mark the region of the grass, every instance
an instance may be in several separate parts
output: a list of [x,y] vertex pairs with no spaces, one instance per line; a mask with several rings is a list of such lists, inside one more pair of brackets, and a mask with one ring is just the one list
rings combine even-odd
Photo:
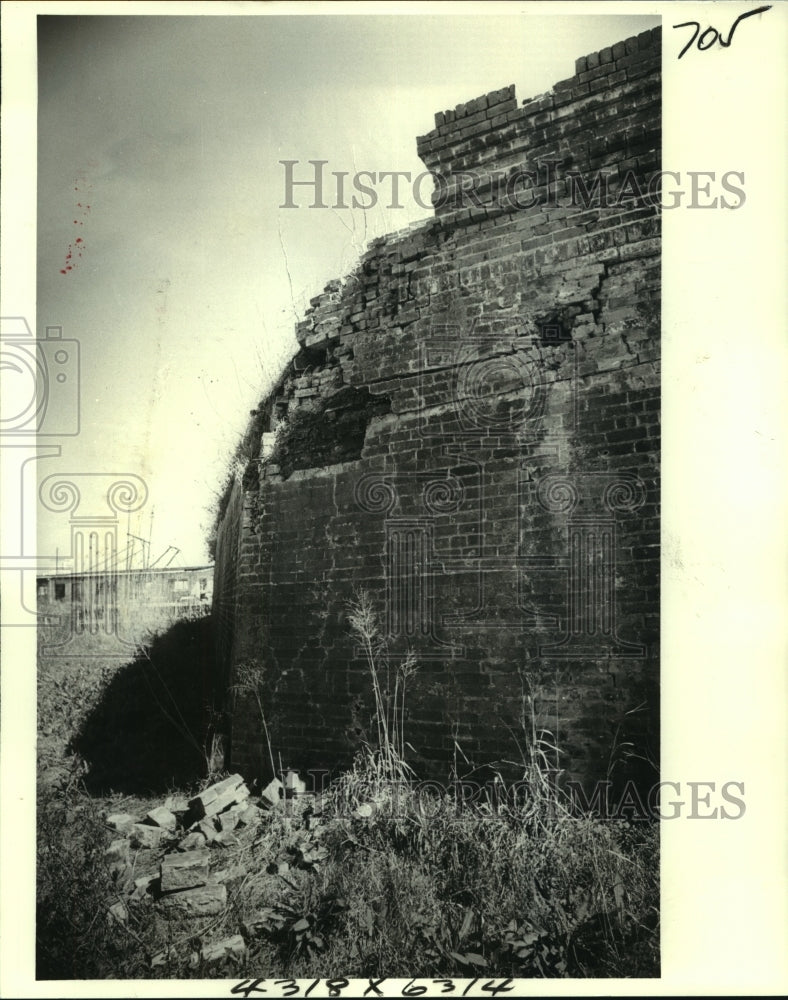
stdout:
[[87,793],[82,783],[80,761],[72,761],[76,765],[55,784],[39,784],[37,807],[36,977],[40,979],[76,979],[139,978],[150,974],[149,960],[153,952],[154,931],[143,924],[130,931],[108,917],[108,911],[122,896],[124,887],[118,883],[104,854],[111,839],[103,820],[101,804]]
[[210,617],[177,622],[138,650],[132,660],[41,657],[39,663],[39,727],[46,730],[52,751],[77,754],[88,766],[86,782],[91,791],[100,795],[121,792],[128,794],[164,793],[173,787],[193,784],[207,775],[217,717],[221,712],[221,697],[212,667],[212,634]]
[[405,761],[405,736],[404,732],[405,704],[407,681],[417,670],[416,657],[411,651],[401,663],[391,664],[388,647],[368,592],[359,591],[347,610],[351,631],[363,649],[369,673],[375,708],[374,718],[377,732],[377,747],[374,751],[367,744],[365,760],[367,770],[375,774],[377,781],[400,782],[409,780],[414,774]]
[[[41,804],[39,816],[38,976],[64,978],[190,977],[205,974],[194,958],[200,945],[242,932],[247,953],[232,972],[214,970],[211,975],[308,978],[423,975],[460,977],[477,974],[525,977],[601,976],[646,976],[658,974],[657,926],[655,909],[658,836],[654,827],[618,822],[561,818],[537,838],[524,830],[515,809],[473,813],[446,795],[426,799],[412,789],[398,796],[396,809],[390,802],[348,812],[349,779],[326,795],[320,816],[274,811],[253,839],[215,857],[215,863],[231,871],[228,908],[220,917],[202,921],[165,921],[149,903],[131,912],[128,927],[115,927],[105,915],[119,895],[102,855],[108,841],[99,806],[77,783]],[[370,778],[359,761],[355,774],[365,796]],[[166,963],[152,969],[153,955],[166,953]]]
[[[451,785],[443,789],[421,785],[405,759],[405,702],[408,671],[390,663],[369,599],[360,594],[349,613],[350,626],[365,649],[376,708],[376,745],[361,745],[353,765],[321,795],[287,801],[269,811],[258,828],[243,831],[235,845],[211,851],[212,867],[223,869],[229,904],[221,915],[201,920],[167,919],[148,898],[130,907],[124,924],[107,917],[107,910],[126,894],[103,854],[110,839],[102,817],[112,811],[143,812],[162,801],[164,788],[192,792],[211,780],[205,770],[177,786],[159,776],[144,792],[141,783],[129,795],[90,781],[97,764],[76,753],[72,730],[96,716],[118,674],[96,666],[95,704],[90,704],[88,668],[61,676],[56,699],[40,687],[40,726],[49,730],[48,755],[60,751],[60,768],[39,784],[37,963],[40,978],[185,978],[476,977],[643,977],[659,975],[658,875],[660,834],[652,822],[600,819],[578,813],[551,783],[546,765],[552,751],[532,732],[525,734],[522,786],[517,800],[500,777],[470,802]],[[202,946],[240,932],[245,942],[245,954],[208,965],[200,957]],[[131,857],[131,878],[156,868],[160,855],[142,850]],[[171,710],[161,717],[177,736],[180,722]]]

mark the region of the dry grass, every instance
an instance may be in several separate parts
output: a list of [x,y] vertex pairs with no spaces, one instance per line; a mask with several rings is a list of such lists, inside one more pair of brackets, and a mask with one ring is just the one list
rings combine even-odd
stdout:
[[[656,824],[580,816],[554,787],[548,765],[554,749],[536,735],[525,700],[522,779],[516,798],[500,777],[469,804],[451,785],[442,791],[422,786],[402,757],[406,742],[402,724],[407,678],[390,665],[371,606],[361,595],[351,610],[351,627],[367,650],[371,686],[375,697],[377,746],[363,745],[354,763],[320,798],[306,797],[270,810],[258,830],[246,830],[233,847],[212,850],[213,867],[224,869],[229,903],[222,915],[200,921],[166,918],[149,898],[131,909],[125,926],[108,921],[105,913],[121,893],[102,854],[109,838],[102,817],[110,811],[144,812],[163,798],[114,795],[100,799],[86,791],[83,760],[62,755],[69,730],[92,715],[87,668],[40,678],[40,725],[57,734],[49,752],[62,754],[56,780],[40,783],[38,821],[38,976],[58,978],[323,978],[379,976],[645,977],[659,975],[658,913],[659,833]],[[247,945],[244,957],[206,966],[198,957],[202,945],[241,932]],[[133,859],[133,876],[158,862],[144,851]],[[114,678],[101,672],[100,698]],[[182,789],[193,793],[199,781]]]

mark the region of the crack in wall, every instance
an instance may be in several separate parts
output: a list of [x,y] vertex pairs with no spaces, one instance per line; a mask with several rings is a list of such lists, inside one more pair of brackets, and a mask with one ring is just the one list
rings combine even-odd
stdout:
[[[616,474],[626,467],[647,478],[658,460],[658,333],[654,309],[659,283],[657,224],[642,207],[574,210],[551,204],[526,212],[454,207],[412,229],[374,240],[349,277],[328,283],[296,325],[297,352],[254,420],[260,432],[261,481],[247,469],[246,486],[259,486],[258,544],[266,565],[244,576],[239,628],[263,641],[269,702],[281,705],[276,731],[291,754],[322,755],[327,745],[352,748],[364,730],[365,697],[342,628],[343,609],[358,584],[389,601],[393,572],[418,642],[431,642],[419,617],[434,599],[437,564],[488,559],[470,581],[457,574],[446,597],[450,607],[476,601],[475,583],[484,579],[477,616],[461,620],[462,656],[428,649],[424,689],[416,699],[423,762],[437,759],[446,749],[447,714],[474,732],[474,749],[497,758],[517,663],[538,664],[539,637],[504,620],[512,603],[512,579],[500,577],[502,562],[525,549],[561,571],[527,572],[527,602],[539,610],[565,608],[566,510],[548,517],[534,497],[540,481],[557,470],[570,476]],[[632,94],[659,93],[659,59],[639,39],[623,68],[596,66],[590,85],[604,94],[606,72],[622,73],[615,91],[629,94],[619,115],[593,118],[606,100],[586,101],[589,83],[581,78],[516,110],[518,121],[529,122],[527,141],[564,154],[568,134],[590,161],[572,166],[593,170],[591,147],[650,134]],[[418,141],[421,156],[449,169],[473,159],[515,158],[499,106],[514,96],[494,91],[460,113],[438,116],[435,130]],[[588,658],[562,674],[561,727],[584,764],[609,707],[599,695],[599,672],[607,667]],[[628,530],[626,556],[616,576],[616,588],[639,587],[629,632],[651,642],[649,602],[654,600],[654,526],[646,517]],[[425,477],[445,478],[445,467],[471,447],[483,454],[486,480],[465,492],[480,509],[479,525],[441,493],[405,486]],[[393,507],[384,488],[366,509],[354,490],[363,478],[398,477]],[[653,661],[642,662],[619,674],[622,697],[646,685]],[[402,519],[409,549],[386,549],[388,515]],[[658,162],[659,145],[638,152],[636,169],[643,173]],[[530,485],[521,504],[520,475],[525,467]],[[559,686],[554,661],[543,672]],[[238,558],[252,560],[251,545]]]

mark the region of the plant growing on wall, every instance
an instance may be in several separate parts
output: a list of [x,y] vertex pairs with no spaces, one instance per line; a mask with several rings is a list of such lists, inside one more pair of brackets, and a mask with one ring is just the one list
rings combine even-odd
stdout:
[[278,773],[274,760],[269,732],[267,725],[264,707],[263,673],[261,668],[251,663],[241,663],[236,668],[236,680],[230,689],[234,694],[251,697],[257,707],[260,717],[263,732],[266,742],[273,776]]
[[380,766],[383,778],[393,781],[403,781],[411,776],[411,770],[403,758],[406,744],[404,727],[407,684],[418,668],[415,655],[411,650],[400,664],[392,666],[388,653],[387,643],[370,595],[362,589],[348,607],[348,618],[351,631],[362,647],[368,668],[374,699],[377,748],[370,754]]

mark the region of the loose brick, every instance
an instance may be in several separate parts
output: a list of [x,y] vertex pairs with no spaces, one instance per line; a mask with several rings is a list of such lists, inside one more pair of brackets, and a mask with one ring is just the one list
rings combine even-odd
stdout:
[[214,962],[219,961],[229,956],[242,957],[246,952],[246,945],[243,938],[239,933],[231,937],[212,943],[203,946],[201,950],[201,957],[204,962]]
[[126,813],[118,813],[106,817],[106,825],[120,833],[125,835],[130,833],[135,823],[139,822],[139,817]]
[[177,825],[177,819],[173,812],[166,808],[162,807],[158,807],[148,812],[147,817],[148,821],[168,831],[174,831]]
[[161,827],[139,823],[133,826],[131,833],[131,841],[134,846],[142,848],[154,848],[159,846],[164,832]]
[[162,860],[160,868],[161,884],[161,892],[167,892],[192,888],[207,884],[210,852],[207,848],[185,852],[166,855]]
[[227,893],[226,886],[209,884],[204,886],[163,895],[158,901],[160,908],[168,912],[176,914],[189,919],[216,915],[223,912],[227,903]]
[[189,802],[189,815],[193,822],[202,818],[213,816],[234,803],[245,800],[249,795],[249,791],[240,775],[234,775],[211,787]]

